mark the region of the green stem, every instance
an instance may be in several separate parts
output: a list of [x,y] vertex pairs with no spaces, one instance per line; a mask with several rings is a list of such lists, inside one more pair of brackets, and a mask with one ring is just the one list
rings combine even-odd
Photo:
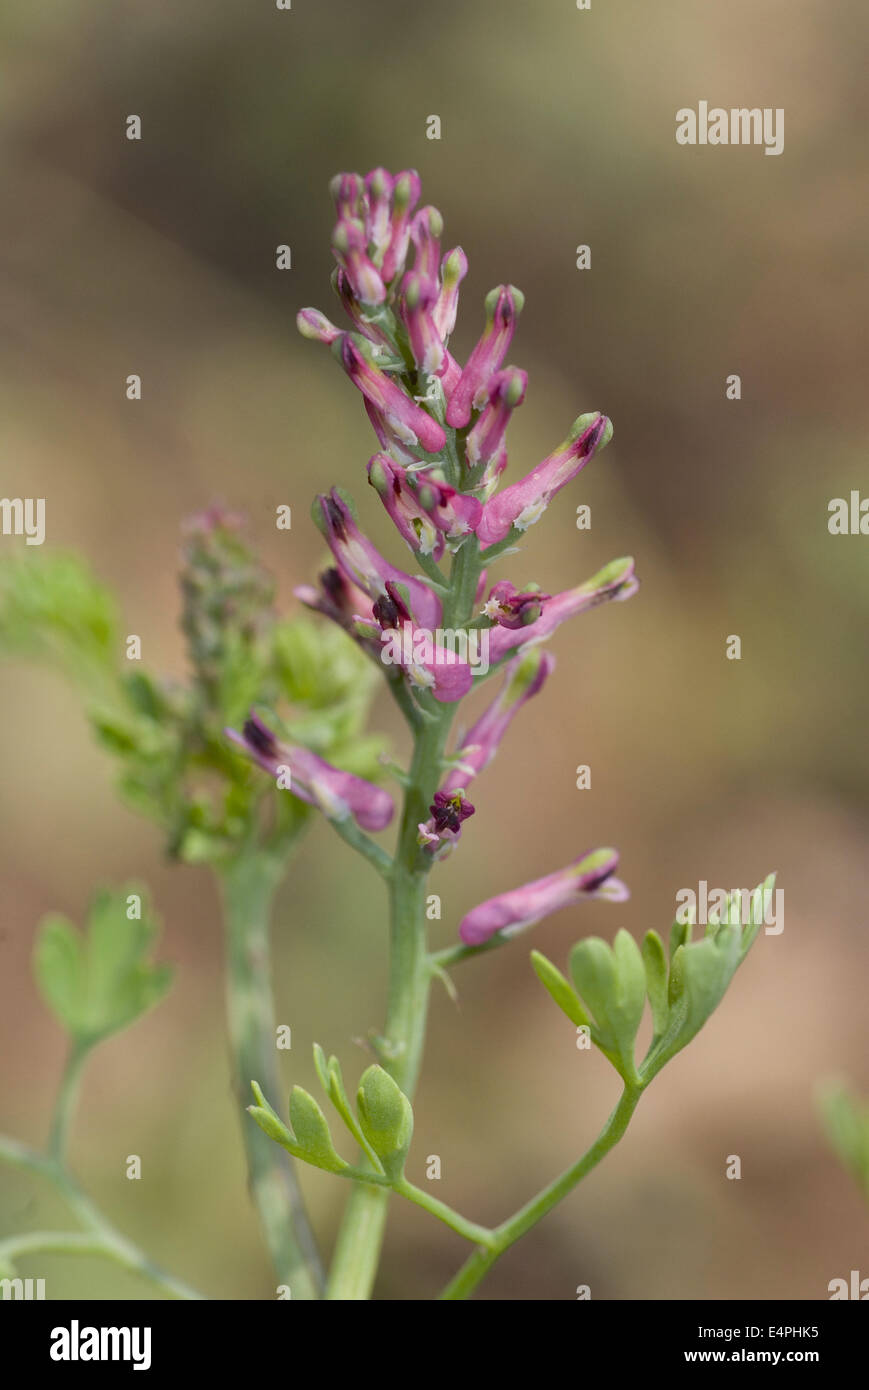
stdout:
[[272,1001],[269,926],[273,898],[285,867],[285,857],[254,852],[243,853],[220,871],[226,933],[228,1022],[235,1085],[238,1094],[251,1195],[259,1213],[262,1228],[279,1282],[290,1287],[293,1299],[310,1300],[320,1297],[323,1276],[316,1244],[306,1215],[292,1160],[286,1152],[270,1140],[246,1114],[251,1080],[257,1080],[267,1095],[279,1094],[276,1058],[276,1030]]
[[68,1137],[72,1116],[78,1096],[83,1066],[90,1047],[80,1042],[73,1042],[70,1049],[59,1088],[52,1117],[48,1146],[48,1153],[57,1163],[62,1164],[65,1159]]
[[555,1207],[601,1160],[622,1138],[639,1101],[643,1088],[626,1086],[619,1102],[598,1138],[580,1159],[514,1215],[493,1231],[494,1242],[489,1248],[479,1247],[468,1259],[462,1268],[440,1296],[442,1300],[463,1300],[472,1293],[502,1254]]
[[[389,1047],[380,1060],[410,1099],[413,1095],[419,1074],[425,1037],[432,973],[427,953],[425,923],[426,881],[431,864],[418,845],[418,825],[428,819],[430,803],[440,780],[444,752],[453,718],[452,705],[439,706],[435,717],[415,722],[415,744],[390,882],[390,969],[385,1034]],[[336,1244],[326,1294],[328,1300],[363,1300],[370,1297],[379,1264],[390,1190],[359,1182],[350,1194]],[[450,574],[450,591],[443,605],[443,625],[455,627],[470,619],[480,570],[477,538],[470,537],[456,552]]]
[[410,1183],[406,1179],[402,1179],[392,1187],[394,1191],[425,1210],[469,1241],[489,1247],[493,1244],[494,1237],[493,1232],[487,1228],[466,1219],[446,1204],[425,1191]]

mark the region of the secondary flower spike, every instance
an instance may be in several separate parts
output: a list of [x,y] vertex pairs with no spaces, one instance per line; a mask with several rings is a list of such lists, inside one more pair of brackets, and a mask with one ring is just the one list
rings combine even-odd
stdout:
[[613,901],[625,901],[629,895],[627,887],[613,875],[618,863],[618,853],[611,849],[601,849],[581,856],[566,868],[486,901],[465,916],[459,927],[459,936],[466,945],[482,945],[498,932],[512,935],[533,925],[544,917],[582,898],[606,898]]
[[328,818],[341,821],[351,816],[362,829],[377,831],[386,827],[392,818],[394,808],[392,800],[387,792],[362,778],[336,768],[309,750],[280,742],[269,728],[256,715],[252,714],[244,724],[242,734],[229,728],[225,731],[228,737],[273,777],[278,777],[280,768],[290,768],[289,790],[300,799],[319,808]]
[[518,531],[524,531],[538,520],[556,493],[575,477],[588,461],[608,443],[612,436],[612,425],[607,417],[596,412],[579,416],[569,434],[556,450],[519,481],[510,485],[487,502],[478,532],[481,546],[486,547],[506,538],[514,525]]

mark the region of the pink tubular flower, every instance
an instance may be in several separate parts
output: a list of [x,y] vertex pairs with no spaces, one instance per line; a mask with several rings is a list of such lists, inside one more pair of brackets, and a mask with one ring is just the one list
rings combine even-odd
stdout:
[[554,656],[535,650],[517,658],[506,668],[504,685],[498,695],[476,722],[462,741],[456,764],[447,775],[435,796],[428,821],[418,824],[418,843],[437,859],[450,852],[460,838],[462,821],[476,809],[465,800],[467,788],[495,757],[499,746],[512,720],[526,701],[539,692],[555,665]]
[[454,428],[464,427],[470,420],[472,409],[479,409],[485,402],[492,376],[500,368],[512,340],[516,321],[524,304],[524,295],[512,286],[503,285],[491,291],[485,301],[486,325],[483,333],[470,355],[448,405],[446,415],[447,424]]
[[424,582],[408,575],[388,563],[358,528],[349,507],[338,489],[333,489],[329,497],[321,496],[316,499],[313,517],[323,532],[339,568],[344,576],[375,601],[387,592],[387,585],[391,582],[401,586],[407,592],[412,619],[421,626],[433,630],[439,627],[442,610],[440,600]]
[[483,902],[464,917],[459,928],[460,939],[467,945],[482,945],[499,932],[511,936],[533,925],[547,915],[581,898],[606,898],[613,901],[624,901],[629,895],[626,886],[612,875],[619,861],[616,850],[601,849],[581,856],[564,869]]
[[[607,601],[624,601],[636,594],[639,584],[634,573],[634,561],[630,556],[610,562],[584,584],[550,597],[538,594],[526,594],[521,597],[531,597],[541,605],[540,616],[530,624],[511,627],[500,621],[489,633],[489,661],[494,665],[511,651],[522,648],[545,639],[565,620]],[[496,585],[491,594],[501,587]]]
[[479,532],[481,546],[486,547],[505,539],[513,527],[522,532],[538,520],[556,493],[577,475],[591,457],[607,444],[612,436],[612,423],[598,411],[578,417],[566,439],[525,477],[491,498],[486,504]]
[[400,667],[416,688],[430,691],[434,699],[442,703],[454,703],[468,693],[473,681],[473,674],[467,661],[452,648],[439,643],[433,630],[416,626],[399,586],[388,580],[384,592],[373,604],[373,617],[380,630],[369,624],[356,624],[356,632],[369,643],[379,637],[381,648],[380,656],[383,664]]
[[541,690],[555,666],[555,658],[549,653],[535,650],[516,658],[506,667],[504,683],[498,695],[464,737],[459,755],[461,762],[449,772],[442,785],[441,791],[448,794],[464,789],[491,763],[510,724],[523,705]]
[[[399,435],[396,430],[389,425],[383,413],[373,406],[370,400],[365,399],[364,403],[367,415],[382,448],[396,461],[402,463],[413,463],[418,462],[418,456],[414,451]],[[401,432],[406,435],[406,431]]]
[[367,255],[367,240],[363,223],[355,220],[345,219],[337,224],[332,235],[332,246],[334,255],[345,273],[357,300],[366,305],[376,306],[383,303],[386,297],[386,290],[378,270]]
[[445,446],[445,434],[441,426],[414,401],[385,373],[367,359],[351,334],[345,334],[333,344],[332,351],[337,353],[342,365],[353,383],[365,397],[383,416],[386,423],[404,443],[414,445],[418,442],[426,452],[437,453]]
[[352,286],[344,270],[339,267],[335,268],[332,278],[332,284],[348,317],[354,325],[355,330],[377,348],[388,352],[392,351],[389,339],[385,332],[364,313],[363,307],[355,297]]
[[517,367],[507,367],[493,376],[490,382],[488,401],[468,435],[466,446],[466,459],[476,486],[488,490],[507,464],[505,436],[513,411],[524,402],[527,385],[527,373]]
[[392,206],[390,216],[390,235],[389,244],[385,252],[381,269],[382,278],[387,285],[404,269],[409,244],[411,215],[420,196],[420,180],[415,170],[405,170],[396,176],[392,191]]
[[520,592],[510,581],[500,581],[493,586],[488,599],[483,608],[483,614],[504,628],[518,630],[534,624],[541,616],[544,604],[550,601],[552,596],[541,592],[533,588]]
[[405,275],[402,283],[401,314],[408,332],[408,338],[417,368],[428,375],[440,375],[446,366],[444,346],[436,327],[432,311],[437,301],[438,291],[435,282],[414,271]]
[[393,460],[388,454],[378,453],[371,457],[368,466],[369,481],[381,497],[385,507],[403,538],[413,551],[433,555],[437,561],[443,555],[445,539],[456,540],[473,531],[481,515],[481,504],[475,499],[459,492],[429,475],[409,471]]
[[443,219],[438,210],[430,205],[416,213],[411,225],[411,237],[415,250],[414,270],[423,278],[433,283],[437,281],[440,256],[440,237],[443,231]]
[[354,619],[372,620],[373,602],[355,583],[348,581],[338,567],[330,567],[319,575],[320,588],[308,584],[294,588],[294,595],[309,608],[324,615],[349,632],[354,632]]
[[262,721],[252,714],[245,723],[241,734],[229,728],[225,731],[228,737],[250,757],[274,777],[279,777],[282,768],[289,768],[289,790],[300,799],[319,808],[328,818],[340,821],[352,817],[362,829],[376,831],[386,828],[393,816],[393,801],[387,792],[362,778],[336,768],[306,748],[282,744]]
[[367,174],[364,181],[367,204],[365,218],[365,229],[373,262],[377,266],[381,266],[391,239],[390,221],[394,180],[385,168],[376,168]]
[[405,470],[385,453],[376,453],[368,462],[368,477],[401,535],[411,550],[440,559],[445,547],[444,535],[421,505],[414,491],[409,484]]
[[306,338],[322,342],[329,345],[341,336],[341,331],[320,311],[314,308],[304,308],[297,315],[296,322],[299,332]]
[[330,187],[339,219],[357,219],[363,211],[362,197],[364,188],[363,181],[357,173],[339,173],[331,180]]
[[468,271],[467,257],[461,247],[457,247],[444,256],[441,263],[440,288],[438,301],[434,311],[435,326],[442,340],[446,341],[454,330],[457,314],[459,298],[459,288]]

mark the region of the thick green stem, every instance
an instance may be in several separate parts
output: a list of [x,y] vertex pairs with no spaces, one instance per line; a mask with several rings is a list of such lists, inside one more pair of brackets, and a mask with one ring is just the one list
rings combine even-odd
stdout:
[[[426,724],[418,735],[407,788],[398,845],[390,882],[390,977],[382,1063],[410,1098],[418,1077],[424,1043],[431,974],[428,966],[425,932],[425,899],[427,864],[421,863],[416,828],[428,815],[428,803],[437,784],[439,765],[449,725],[448,714],[436,723]],[[333,1300],[360,1300],[369,1298],[379,1262],[390,1192],[385,1189],[358,1183],[350,1195],[336,1246],[326,1296]]]
[[[379,1060],[411,1099],[417,1083],[424,1045],[432,972],[427,953],[425,924],[426,882],[430,863],[418,846],[418,825],[428,819],[431,800],[440,780],[444,752],[453,718],[453,706],[444,704],[434,719],[414,722],[415,742],[390,884],[390,968],[385,1036],[387,1045]],[[351,1193],[337,1241],[326,1296],[329,1300],[362,1300],[370,1297],[378,1267],[390,1194],[390,1190],[359,1183]],[[469,538],[456,554],[450,577],[450,591],[444,602],[443,619],[445,626],[456,627],[470,620],[480,570],[476,538]]]
[[246,1113],[252,1079],[258,1081],[267,1095],[279,1094],[276,1058],[276,1031],[271,990],[269,923],[273,898],[284,869],[284,857],[252,852],[235,858],[221,873],[226,933],[227,967],[227,1009],[234,1078],[238,1095],[251,1194],[257,1208],[278,1281],[289,1286],[293,1299],[311,1300],[320,1297],[323,1278],[315,1240],[306,1215],[291,1157],[261,1131]]
[[472,1293],[502,1254],[555,1207],[601,1160],[622,1138],[639,1101],[643,1087],[627,1087],[597,1140],[578,1161],[515,1214],[492,1232],[495,1241],[489,1248],[481,1246],[469,1257],[465,1264],[441,1295],[441,1300],[463,1300]]

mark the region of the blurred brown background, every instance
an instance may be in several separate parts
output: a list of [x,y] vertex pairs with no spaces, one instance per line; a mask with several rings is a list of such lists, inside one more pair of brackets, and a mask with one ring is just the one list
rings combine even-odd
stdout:
[[[306,303],[339,317],[329,288],[330,176],[338,170],[415,166],[446,221],[444,246],[462,243],[471,261],[453,350],[463,358],[480,331],[484,292],[506,279],[528,297],[510,359],[530,371],[529,398],[511,429],[513,477],[540,460],[580,411],[601,408],[615,420],[615,439],[499,573],[554,590],[582,580],[614,555],[634,553],[643,587],[635,600],[579,620],[556,636],[557,672],[477,788],[460,853],[435,872],[445,911],[435,939],[447,945],[467,907],[601,844],[618,844],[632,902],[565,912],[536,929],[534,943],[561,964],[580,933],[668,928],[680,886],[750,887],[772,868],[785,892],[785,933],[762,938],[717,1016],[647,1094],[626,1141],[565,1205],[497,1266],[484,1293],[503,1299],[568,1299],[586,1282],[595,1298],[826,1297],[827,1282],[869,1261],[869,1215],[820,1136],[812,1096],[817,1079],[840,1071],[869,1093],[866,701],[869,540],[827,534],[827,502],[869,484],[865,461],[867,12],[859,0],[643,4],[443,0],[427,5],[296,0],[288,14],[264,0],[6,2],[0,22],[0,174],[5,192],[0,255],[2,493],[47,497],[47,547],[79,549],[116,589],[151,670],[182,670],[176,579],[179,522],[215,498],[245,511],[287,606],[322,554],[306,512],[313,493],[336,481],[353,490],[373,536],[389,538],[363,469],[374,444],[358,396],[324,350],[297,337],[293,316]],[[22,667],[0,671],[4,906],[0,940],[0,1127],[41,1142],[63,1042],[37,999],[28,968],[34,923],[50,908],[81,918],[93,885],[136,876],[150,882],[165,923],[161,954],[178,965],[170,1000],[95,1057],[74,1136],[75,1168],[124,1229],[212,1297],[271,1297],[274,1291],[246,1194],[223,1038],[220,941],[214,896],[206,873],[165,864],[159,834],[116,804],[108,759],[94,751],[77,701],[59,679]],[[442,1156],[440,1195],[479,1220],[498,1221],[576,1156],[596,1134],[616,1095],[604,1060],[575,1051],[573,1033],[532,977],[526,939],[457,971],[461,1007],[436,994],[411,1177],[422,1180],[425,1155]],[[338,1052],[350,1077],[367,1063],[354,1040],[383,1020],[384,898],[373,875],[322,824],[311,833],[281,900],[276,932],[278,1017],[294,1029],[284,1077],[311,1084],[310,1041]],[[430,1298],[464,1258],[464,1245],[421,1213],[394,1207],[379,1294]],[[785,152],[676,145],[676,108],[709,104],[785,108]],[[52,1296],[149,1296],[105,1264],[40,1260]],[[0,1230],[62,1220],[46,1188],[1,1174]],[[304,1175],[325,1242],[332,1239],[345,1185]],[[143,1155],[144,1180],[126,1182],[123,1158]],[[141,373],[143,402],[125,401],[124,379]],[[274,530],[277,504],[293,506],[292,532]],[[592,505],[592,531],[574,530],[577,503]],[[576,764],[592,765],[592,790],[574,790]],[[403,737],[384,701],[371,722]],[[742,375],[743,400],[725,400],[725,376]],[[124,139],[127,114],[143,118],[142,142]],[[293,271],[275,270],[274,250],[291,244]],[[575,270],[577,244],[592,245],[592,270]],[[730,633],[742,636],[742,662],[724,659]],[[741,1155],[743,1180],[726,1181],[725,1160]],[[443,121],[440,143],[424,138],[430,113]]]

